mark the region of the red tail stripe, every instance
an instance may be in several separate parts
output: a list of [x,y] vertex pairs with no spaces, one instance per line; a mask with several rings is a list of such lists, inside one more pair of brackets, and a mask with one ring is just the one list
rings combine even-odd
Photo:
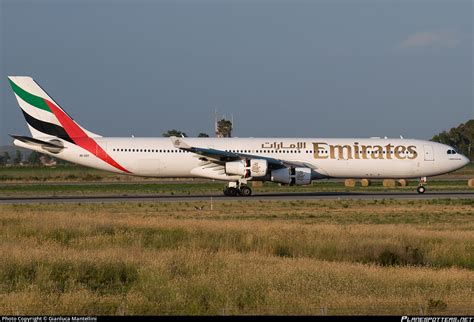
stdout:
[[109,164],[118,169],[127,173],[131,173],[124,168],[114,160],[90,137],[71,119],[60,109],[53,103],[45,99],[44,99],[46,103],[59,121],[67,133],[76,144],[88,151]]

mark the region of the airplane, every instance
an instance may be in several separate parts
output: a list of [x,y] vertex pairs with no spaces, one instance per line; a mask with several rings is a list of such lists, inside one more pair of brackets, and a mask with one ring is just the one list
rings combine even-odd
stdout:
[[269,181],[287,185],[309,185],[315,180],[336,178],[355,179],[403,179],[419,178],[418,193],[424,193],[427,177],[444,174],[462,168],[470,162],[468,158],[460,154],[451,146],[425,140],[380,138],[187,138],[181,137],[159,138],[118,137],[104,137],[87,130],[74,121],[30,76],[9,76],[9,81],[32,136],[12,135],[14,145],[53,156],[76,164],[117,173],[137,176],[163,178],[169,177],[214,179],[228,182],[223,190],[225,196],[249,196],[253,193],[248,183],[252,181]]

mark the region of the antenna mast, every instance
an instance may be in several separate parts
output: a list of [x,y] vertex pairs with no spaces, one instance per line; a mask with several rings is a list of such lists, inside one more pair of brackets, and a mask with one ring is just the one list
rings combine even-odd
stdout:
[[217,112],[217,108],[215,108],[214,113],[214,127],[215,135],[217,138],[218,134],[218,125]]

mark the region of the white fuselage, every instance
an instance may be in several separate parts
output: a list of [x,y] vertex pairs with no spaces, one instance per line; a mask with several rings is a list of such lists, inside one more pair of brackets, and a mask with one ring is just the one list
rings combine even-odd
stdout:
[[[443,144],[427,141],[409,139],[351,138],[230,138],[183,138],[188,145],[249,155],[253,158],[266,157],[287,161],[304,163],[318,174],[312,179],[329,178],[418,178],[438,175],[453,171],[466,165],[470,161],[459,153],[448,153],[452,148]],[[200,177],[231,181],[239,179],[235,176],[223,173],[223,167],[213,166],[202,156],[175,148],[169,138],[111,138],[99,137],[94,139],[101,148],[113,159],[132,175],[154,177]],[[124,173],[75,144],[64,142],[65,148],[59,153],[50,155],[72,162],[86,166],[120,173]],[[44,153],[48,153],[39,147],[34,148],[16,139],[13,144]]]

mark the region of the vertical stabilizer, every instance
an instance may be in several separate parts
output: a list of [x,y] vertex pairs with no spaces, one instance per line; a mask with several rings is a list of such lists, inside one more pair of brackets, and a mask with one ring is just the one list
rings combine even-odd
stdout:
[[73,138],[79,138],[84,136],[99,137],[98,135],[88,131],[78,125],[59,105],[29,76],[9,76],[9,81],[19,105],[22,111],[31,133],[34,138],[50,139],[51,138],[59,138],[73,143]]

